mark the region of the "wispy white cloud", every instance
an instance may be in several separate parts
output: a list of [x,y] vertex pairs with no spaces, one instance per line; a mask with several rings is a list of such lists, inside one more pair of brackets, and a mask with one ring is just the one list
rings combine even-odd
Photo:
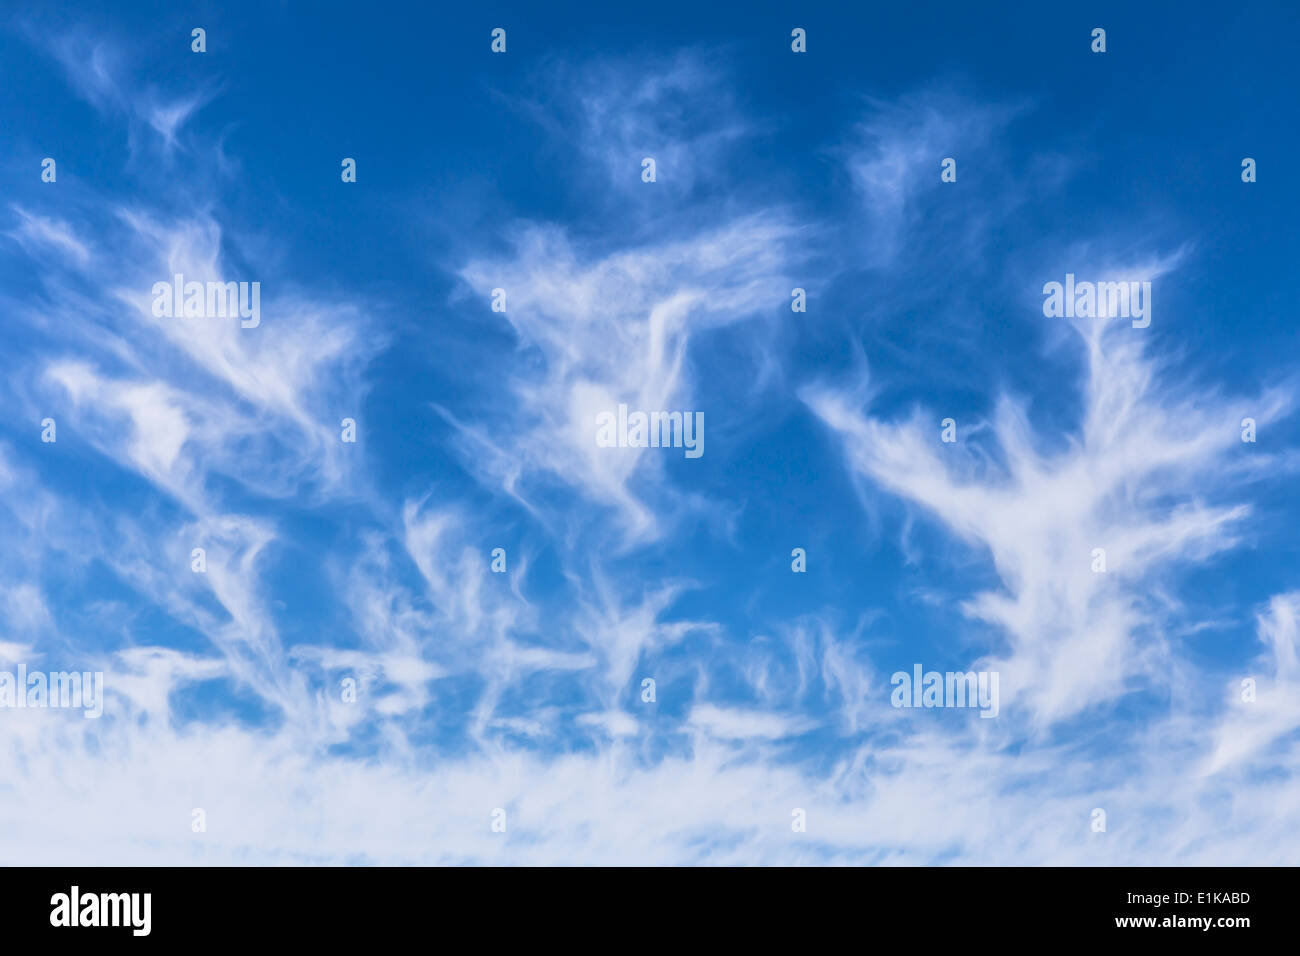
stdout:
[[522,356],[505,383],[519,411],[513,420],[494,423],[495,440],[468,425],[470,464],[483,470],[487,479],[528,500],[528,486],[542,475],[574,486],[590,499],[615,510],[629,540],[647,540],[665,533],[664,513],[646,501],[648,477],[662,479],[662,462],[646,449],[608,449],[596,445],[596,416],[621,404],[644,410],[698,410],[689,347],[695,335],[737,322],[768,320],[791,293],[784,272],[785,250],[797,231],[778,214],[757,213],[694,234],[609,254],[578,252],[561,230],[527,226],[517,236],[512,257],[472,260],[461,275],[485,303],[494,287],[506,290],[506,317],[518,337]]
[[85,267],[91,258],[91,250],[75,233],[67,222],[31,213],[15,204],[13,209],[21,221],[17,227],[5,234],[17,241],[29,252],[34,252],[42,246],[57,250],[67,255],[74,266]]
[[962,605],[968,616],[995,626],[1008,648],[990,647],[988,665],[1003,672],[1002,688],[1042,727],[1127,693],[1134,678],[1154,679],[1164,660],[1161,610],[1143,596],[1170,567],[1204,560],[1239,543],[1250,506],[1230,501],[1237,488],[1215,480],[1226,473],[1259,473],[1261,459],[1243,455],[1239,423],[1247,416],[1270,422],[1294,406],[1284,390],[1242,398],[1208,397],[1165,376],[1145,350],[1142,334],[1124,321],[1080,319],[1074,325],[1083,356],[1081,421],[1064,448],[1034,432],[1026,402],[1003,395],[988,426],[996,445],[996,461],[966,445],[941,442],[941,411],[889,423],[858,407],[862,386],[808,385],[801,394],[811,409],[840,438],[849,470],[885,492],[920,507],[968,546],[985,549],[1003,587],[979,593]]
[[69,84],[82,99],[108,118],[125,118],[133,151],[137,148],[139,131],[150,130],[155,134],[164,156],[168,156],[180,146],[179,134],[189,119],[216,95],[216,91],[206,87],[179,95],[168,95],[156,87],[143,85],[132,73],[133,53],[125,44],[105,36],[81,29],[55,35],[29,26],[34,41],[48,52],[61,67]]
[[[1243,674],[1231,684],[1227,697],[1227,713],[1213,735],[1213,746],[1201,765],[1201,772],[1210,775],[1249,767],[1247,761],[1273,745],[1285,742],[1300,728],[1300,592],[1289,592],[1272,597],[1265,611],[1257,618],[1258,634],[1267,649],[1258,662],[1259,669]],[[1285,744],[1282,758],[1294,771],[1298,753],[1295,739]],[[1248,689],[1247,680],[1254,685]]]
[[[990,148],[1009,124],[1027,109],[1025,104],[990,104],[977,102],[949,90],[936,88],[904,96],[895,101],[869,99],[867,116],[858,126],[855,139],[845,147],[847,171],[865,215],[857,223],[868,265],[884,268],[897,265],[899,257],[917,238],[918,230],[963,237],[963,242],[949,242],[944,248],[970,258],[978,254],[988,225],[1009,213],[1024,196],[1007,190],[997,195]],[[957,161],[957,183],[962,183],[976,167],[977,156],[984,167],[977,206],[961,193],[938,191],[954,187],[940,183],[941,161],[950,158]]]

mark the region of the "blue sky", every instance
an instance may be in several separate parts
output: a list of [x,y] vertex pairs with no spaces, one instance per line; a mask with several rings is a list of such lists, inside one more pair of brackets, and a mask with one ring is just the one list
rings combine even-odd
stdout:
[[[103,671],[105,714],[0,709],[2,858],[44,863],[1294,863],[1300,795],[1300,664],[1294,300],[1297,11],[1284,4],[1010,4],[1003,9],[771,5],[442,9],[137,3],[9,13],[0,24],[0,297],[7,333],[0,457],[0,669]],[[596,416],[618,407],[703,413],[705,453],[598,446]],[[892,674],[914,667],[999,675],[999,711],[891,706]],[[195,281],[260,283],[260,321],[154,315],[152,289],[178,272]],[[1046,317],[1043,285],[1066,278],[1151,284],[1149,327],[1120,316]]]

